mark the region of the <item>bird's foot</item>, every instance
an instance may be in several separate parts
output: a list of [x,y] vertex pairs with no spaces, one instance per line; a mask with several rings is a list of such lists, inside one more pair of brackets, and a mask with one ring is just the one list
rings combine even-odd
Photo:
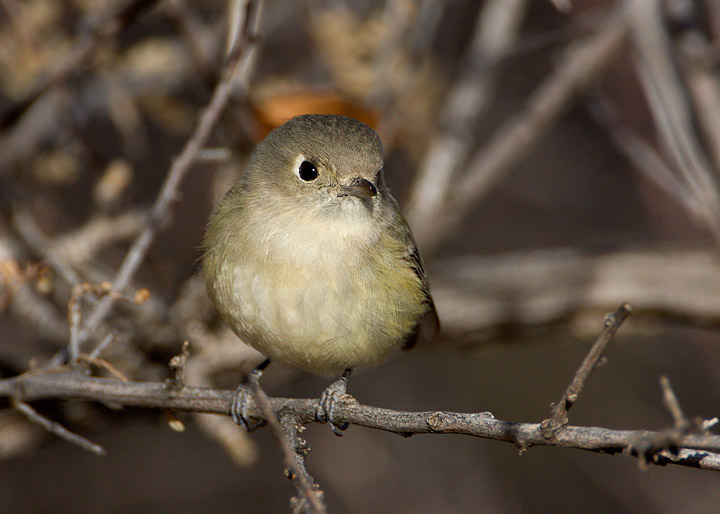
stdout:
[[252,385],[258,383],[260,378],[270,361],[267,359],[259,365],[251,371],[251,372],[236,389],[231,408],[231,415],[234,422],[244,428],[247,432],[251,432],[266,424],[266,420],[258,420],[250,417],[249,408],[249,401],[253,396]]
[[333,383],[322,393],[316,415],[319,422],[324,423],[329,423],[334,434],[338,436],[343,436],[343,431],[348,428],[350,422],[336,422],[335,412],[338,407],[353,405],[358,403],[356,399],[350,395],[346,393],[348,380],[351,370],[347,369],[339,379]]

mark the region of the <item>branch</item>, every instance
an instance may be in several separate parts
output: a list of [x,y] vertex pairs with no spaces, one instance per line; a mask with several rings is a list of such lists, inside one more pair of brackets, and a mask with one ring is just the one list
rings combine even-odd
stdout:
[[448,190],[471,151],[473,127],[492,101],[497,84],[499,65],[509,52],[510,47],[516,42],[517,36],[528,6],[526,0],[494,0],[485,3],[478,13],[473,35],[465,54],[460,59],[461,70],[446,98],[440,116],[440,131],[433,138],[412,185],[412,189],[405,209],[411,226],[418,227],[425,226],[440,212]]
[[662,376],[660,380],[661,388],[663,392],[663,402],[673,418],[674,424],[676,428],[680,428],[685,424],[686,420],[678,400],[672,388],[669,380],[667,376]]
[[628,303],[624,303],[616,312],[607,316],[605,322],[603,330],[577,370],[574,377],[560,401],[552,406],[552,413],[550,418],[545,420],[541,423],[542,432],[548,438],[554,437],[560,429],[568,423],[568,413],[576,401],[586,382],[592,372],[599,364],[604,351],[610,341],[624,321],[633,310]]
[[[396,433],[405,436],[416,434],[458,434],[509,442],[522,449],[526,449],[533,445],[567,447],[608,454],[630,453],[633,443],[642,438],[659,438],[663,432],[636,430],[617,430],[594,427],[566,426],[551,440],[544,437],[539,423],[521,423],[499,420],[489,413],[463,413],[439,411],[423,412],[406,412],[361,405],[343,405],[338,406],[335,413],[338,421]],[[14,397],[19,401],[27,402],[44,399],[76,399],[130,406],[156,408],[230,416],[235,391],[188,386],[176,391],[161,383],[127,382],[89,377],[74,373],[31,373],[0,381],[0,397]],[[688,434],[677,438],[677,453],[667,450],[658,450],[652,462],[659,465],[674,464],[705,469],[720,470],[720,435]],[[302,424],[316,422],[317,399],[270,398],[269,402],[276,415],[283,416],[291,414]],[[261,420],[266,418],[257,401],[249,397],[248,407],[250,416]]]
[[52,421],[41,415],[26,403],[19,401],[13,398],[12,403],[14,408],[32,422],[39,424],[49,432],[65,440],[99,456],[103,456],[107,453],[102,447],[70,431],[58,423]]
[[630,447],[630,454],[642,457],[639,464],[642,469],[646,468],[647,464],[655,462],[658,450],[665,450],[670,451],[674,454],[678,454],[678,440],[688,433],[703,433],[707,434],[709,429],[718,423],[718,417],[707,420],[700,418],[690,419],[686,418],[667,377],[662,375],[660,382],[663,393],[663,402],[673,418],[673,427],[655,434],[647,434],[639,435]]
[[697,124],[686,86],[673,59],[672,43],[665,27],[663,3],[658,0],[630,0],[629,6],[633,40],[637,59],[637,72],[646,97],[663,147],[680,173],[680,177],[694,195],[695,204],[691,212],[699,214],[716,239],[720,242],[720,189],[716,175],[704,150],[697,132]]
[[[149,219],[144,229],[134,241],[118,271],[113,282],[112,293],[118,294],[123,291],[141,264],[151,244],[160,225],[165,218],[173,202],[177,199],[179,186],[194,162],[199,151],[205,144],[210,136],[234,89],[233,84],[236,74],[246,54],[245,50],[251,41],[253,35],[248,33],[254,24],[246,22],[254,3],[248,0],[244,4],[245,10],[240,9],[240,13],[247,17],[240,25],[245,29],[237,32],[235,39],[230,46],[230,50],[222,74],[222,78],[215,88],[209,103],[202,113],[196,129],[177,158],[173,162],[151,211]],[[112,294],[103,298],[89,315],[81,333],[80,342],[85,341],[94,330],[108,315],[115,301]]]
[[303,453],[305,446],[299,439],[297,430],[298,420],[290,414],[284,414],[281,422],[273,409],[267,394],[261,389],[257,380],[251,380],[250,382],[255,399],[278,441],[284,456],[288,472],[296,487],[297,495],[292,501],[295,512],[326,513],[327,509],[323,501],[323,493],[305,467]]
[[508,337],[520,337],[568,329],[587,337],[586,323],[573,323],[583,317],[609,311],[625,300],[637,308],[644,321],[655,323],[677,322],[703,326],[717,326],[720,322],[720,262],[712,248],[655,248],[630,249],[604,253],[591,253],[567,248],[518,252],[486,257],[471,256],[453,258],[437,262],[430,271],[432,292],[443,326],[444,342],[478,345]]

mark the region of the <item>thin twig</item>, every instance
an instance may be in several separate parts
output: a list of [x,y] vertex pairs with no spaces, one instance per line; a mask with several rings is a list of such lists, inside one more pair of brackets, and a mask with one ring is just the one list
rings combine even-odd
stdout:
[[90,260],[101,250],[114,243],[136,236],[144,226],[146,215],[138,210],[132,210],[113,217],[100,216],[90,219],[83,225],[71,231],[52,238],[47,237],[31,214],[25,210],[14,208],[11,217],[11,227],[39,258],[44,260],[71,286],[83,281],[73,267],[85,263]]
[[250,380],[250,384],[256,400],[263,414],[264,419],[268,422],[283,452],[286,464],[298,494],[298,503],[304,507],[298,510],[303,512],[322,513],[327,511],[322,498],[323,494],[305,468],[303,460],[299,459],[294,449],[297,445],[290,437],[293,432],[288,430],[280,423],[267,395],[260,386],[257,380]]
[[[520,448],[528,448],[533,445],[566,447],[609,454],[625,453],[640,436],[657,437],[662,433],[642,430],[618,430],[596,427],[565,426],[550,439],[544,436],[539,423],[518,423],[496,419],[489,413],[463,413],[439,411],[421,412],[404,412],[357,404],[341,404],[336,407],[336,420],[404,435],[421,434],[460,434],[508,442]],[[0,397],[13,397],[26,402],[43,399],[75,399],[123,405],[219,414],[230,417],[235,391],[214,389],[187,385],[181,390],[171,390],[163,383],[127,382],[85,376],[75,373],[28,373],[18,377],[0,380]],[[686,434],[677,440],[678,454],[660,450],[658,464],[673,464],[720,471],[720,435],[702,434]],[[315,423],[319,400],[303,399],[269,398],[270,405],[276,414],[286,415],[292,413],[301,424]],[[263,412],[253,398],[249,398],[248,407],[249,415],[254,418],[265,419]]]
[[608,99],[599,95],[587,101],[590,114],[596,122],[606,129],[617,149],[621,151],[635,167],[639,171],[653,183],[664,191],[669,197],[674,199],[683,207],[699,218],[702,217],[697,200],[684,182],[680,180],[671,166],[658,151],[636,131],[620,122],[617,109]]
[[118,332],[117,330],[111,330],[105,337],[92,351],[87,357],[92,360],[97,359],[101,353],[108,345],[114,341],[117,336]]
[[81,353],[78,357],[79,362],[84,362],[105,370],[118,379],[124,382],[129,382],[129,379],[119,370],[114,366],[107,361],[103,359],[93,357],[89,355]]
[[475,124],[492,99],[495,91],[500,63],[516,40],[527,6],[526,0],[493,0],[485,3],[475,22],[474,34],[466,52],[460,60],[461,72],[447,96],[440,118],[440,133],[433,138],[429,145],[429,149],[414,180],[406,210],[408,219],[412,226],[423,226],[431,221],[441,209],[453,179],[470,154]]
[[606,347],[619,328],[632,311],[631,305],[625,303],[619,307],[617,311],[606,316],[603,329],[578,369],[560,401],[552,406],[552,413],[550,418],[543,421],[541,425],[543,434],[548,438],[554,437],[560,429],[568,423],[568,411],[572,408],[583,388],[586,381],[599,362]]
[[[197,127],[179,155],[173,162],[151,211],[149,219],[144,229],[135,240],[129,250],[114,279],[112,292],[118,294],[123,291],[142,262],[153,239],[160,225],[165,218],[170,207],[177,198],[177,191],[182,181],[194,162],[198,152],[204,145],[210,136],[233,91],[233,80],[245,54],[244,49],[251,43],[253,35],[240,30],[223,69],[222,78],[213,92],[210,102],[202,113]],[[81,336],[81,344],[108,315],[115,301],[112,294],[102,299],[87,318]],[[255,3],[248,0],[244,3],[247,9],[239,11],[247,15]],[[249,27],[253,24],[242,23],[242,27]]]
[[50,250],[51,243],[30,213],[16,207],[11,214],[11,226],[21,239],[41,258],[45,259],[47,262],[68,284],[73,285],[81,281],[80,277],[70,265]]
[[708,428],[714,425],[717,419],[705,420],[699,417],[692,419],[686,417],[672,388],[669,379],[665,376],[661,376],[660,383],[663,394],[663,402],[673,418],[673,428],[651,434],[638,434],[626,451],[638,458],[638,464],[642,470],[649,464],[654,464],[663,459],[667,454],[676,455],[681,453],[679,441],[689,433],[698,433],[703,434],[707,433]]
[[49,432],[65,440],[99,456],[105,456],[106,452],[103,447],[92,442],[70,431],[58,423],[52,421],[41,415],[26,403],[16,400],[12,400],[13,407],[28,418],[32,422],[39,424]]
[[666,30],[663,15],[663,3],[659,0],[630,0],[630,16],[634,46],[636,50],[637,73],[643,88],[663,146],[667,151],[682,179],[693,193],[697,205],[690,212],[700,213],[701,219],[714,235],[716,242],[720,242],[720,187],[707,155],[704,151],[696,130],[697,124],[685,84],[673,59],[672,43]]
[[44,296],[40,294],[29,283],[24,283],[14,290],[10,307],[13,316],[31,326],[43,337],[59,343],[61,340],[63,345],[67,343],[68,332],[67,321],[67,316],[61,315],[56,306]]
[[173,372],[173,378],[167,380],[166,383],[177,389],[184,387],[185,383],[184,373],[187,360],[190,354],[189,347],[189,341],[184,341],[180,353],[172,358],[169,363],[169,367]]
[[[698,129],[708,155],[712,158],[714,171],[720,170],[720,89],[717,84],[720,77],[713,54],[713,47],[717,48],[714,31],[710,24],[704,24],[699,20],[704,20],[706,13],[702,11],[704,3],[673,1],[666,5],[666,13],[670,20],[670,25],[682,26],[682,31],[673,32],[672,40],[676,48],[680,72],[686,83],[698,122]],[[718,13],[716,1],[713,5],[711,17],[717,18]],[[692,18],[697,22],[690,24],[680,21]],[[682,6],[682,9],[671,9],[669,5]],[[674,13],[677,19],[672,19]]]
[[133,209],[114,216],[97,216],[93,217],[79,227],[68,232],[55,237],[49,241],[45,251],[47,255],[52,256],[71,266],[84,264],[91,260],[102,250],[114,244],[133,238],[144,228],[148,213],[138,209]]
[[681,428],[687,424],[687,421],[677,398],[672,388],[668,377],[663,375],[660,379],[660,383],[663,393],[663,402],[673,418],[674,424],[676,428]]
[[81,318],[80,303],[83,292],[82,285],[78,283],[74,285],[72,295],[69,301],[68,312],[68,316],[70,331],[70,338],[68,346],[68,360],[71,364],[75,362],[79,356],[80,350],[79,351],[80,344],[79,335],[82,321]]

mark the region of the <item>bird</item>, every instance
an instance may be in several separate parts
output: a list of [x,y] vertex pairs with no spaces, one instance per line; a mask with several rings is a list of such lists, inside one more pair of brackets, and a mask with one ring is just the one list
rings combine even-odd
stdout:
[[[432,341],[439,329],[439,321],[420,254],[407,222],[385,183],[383,150],[379,136],[371,127],[346,116],[308,114],[297,116],[270,132],[251,155],[244,173],[217,204],[210,217],[203,242],[202,269],[209,297],[220,319],[242,340],[269,358],[251,373],[250,379],[258,381],[268,361],[276,360],[318,376],[342,376],[321,395],[317,420],[329,423],[338,436],[348,425],[335,421],[334,410],[339,398],[346,394],[348,376],[353,369],[370,367],[386,360],[398,349],[412,347],[417,341]],[[254,429],[247,415],[247,387],[239,387],[232,418],[248,430]]]

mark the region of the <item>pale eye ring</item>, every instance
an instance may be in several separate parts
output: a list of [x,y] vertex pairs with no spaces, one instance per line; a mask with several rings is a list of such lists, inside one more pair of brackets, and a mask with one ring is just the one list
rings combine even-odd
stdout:
[[319,175],[318,169],[315,164],[307,160],[303,160],[299,165],[297,169],[297,174],[302,181],[309,182],[314,181]]

